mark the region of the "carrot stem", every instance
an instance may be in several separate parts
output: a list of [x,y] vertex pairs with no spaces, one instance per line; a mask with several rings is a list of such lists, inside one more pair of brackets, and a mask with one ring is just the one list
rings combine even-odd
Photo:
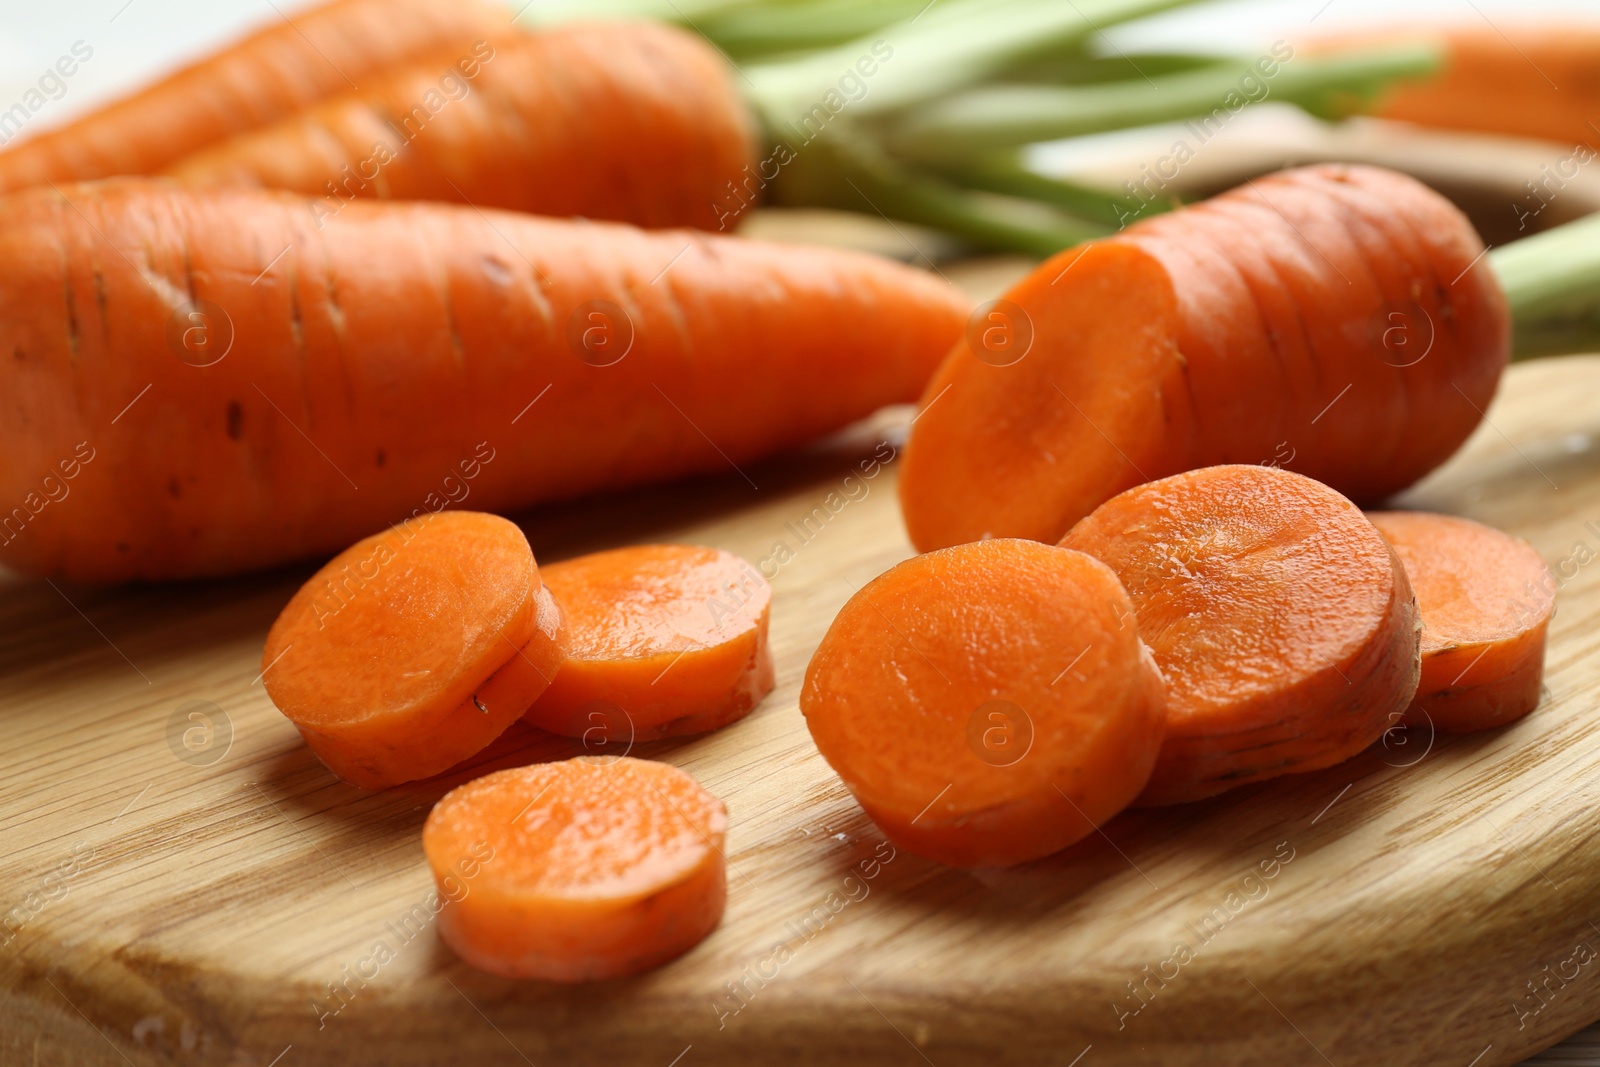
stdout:
[[1434,45],[1418,44],[1361,53],[1283,61],[1273,77],[1265,77],[1252,60],[1236,61],[1163,76],[1159,84],[1143,78],[1086,86],[1000,85],[976,88],[927,105],[890,128],[885,139],[888,149],[907,158],[930,160],[970,157],[971,153],[1188,118],[1235,112],[1249,103],[1265,100],[1292,103],[1322,117],[1340,117],[1355,111],[1354,101],[1370,97],[1397,79],[1426,75],[1439,68],[1440,52]]
[[1507,296],[1513,319],[1513,360],[1544,356],[1600,351],[1600,213],[1512,243],[1491,252],[1487,259]]
[[1034,200],[1052,205],[1084,220],[1118,228],[1132,219],[1178,206],[1178,202],[1142,201],[1109,190],[1043,174],[1028,167],[1018,151],[983,154],[972,159],[944,161],[932,169],[968,188]]
[[[918,14],[843,44],[789,60],[751,65],[745,68],[751,100],[770,128],[789,118],[806,114],[838,90],[839,79],[867,56],[882,60],[864,95],[848,104],[854,117],[882,114],[930,100],[980,82],[1018,63],[1029,62],[1076,46],[1103,27],[1187,4],[1191,0],[1084,0],[1066,5],[1052,0],[946,0],[925,6]],[[893,50],[884,57],[883,46]]]
[[1044,256],[1112,232],[1112,225],[1075,215],[1036,200],[970,190],[892,159],[867,138],[852,135],[854,131],[830,130],[828,135],[805,146],[773,189],[774,200],[780,204],[834,207],[938,228],[988,247]]

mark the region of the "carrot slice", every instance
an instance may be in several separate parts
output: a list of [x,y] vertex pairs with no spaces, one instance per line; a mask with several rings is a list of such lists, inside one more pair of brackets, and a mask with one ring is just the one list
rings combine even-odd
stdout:
[[714,548],[677,545],[644,545],[591,554],[545,567],[541,576],[565,612],[568,645],[561,673],[526,715],[528,721],[551,732],[610,744],[705,732],[723,727],[747,715],[776,684],[767,634],[771,587],[746,560]]
[[1466,732],[1494,728],[1522,718],[1537,706],[1541,691],[1548,624],[1554,612],[1554,579],[1540,555],[1526,541],[1460,517],[1412,512],[1376,512],[1368,516],[1399,556],[1415,589],[1422,620],[1421,681],[1406,721],[1416,724],[1427,722],[1446,732]]
[[1127,805],[1143,789],[1159,750],[1164,720],[1164,691],[1160,675],[1138,636],[1129,599],[1111,570],[1089,556],[1034,542],[1007,539],[977,542],[906,560],[867,585],[844,606],[808,666],[799,703],[818,748],[868,814],[897,847],[958,868],[1009,865],[1043,856],[1080,840]]
[[490,744],[539,696],[561,665],[562,631],[559,608],[542,587],[534,557],[520,528],[503,518],[474,512],[445,512],[409,521],[355,544],[324,567],[298,591],[271,628],[263,655],[263,678],[272,701],[294,723],[318,757],[338,776],[362,788],[375,789],[438,774]]
[[[726,900],[724,844],[727,821],[725,806],[685,772],[666,764],[632,758],[585,757],[500,771],[457,788],[438,801],[423,827],[423,846],[441,893],[452,901],[439,914],[439,932],[447,944],[471,966],[505,977],[577,982],[627,976],[660,965],[693,947],[719,924]],[[477,875],[463,885],[454,874],[468,861]]]
[[1313,479],[1271,467],[1219,465],[1139,486],[1107,502],[1073,528],[1060,544],[1100,558],[1121,578],[1168,688],[1168,724],[1158,761],[1139,802],[1145,806],[1201,799],[1245,783],[1329,766],[1362,751],[1396,722],[1416,691],[1419,672],[1417,611],[1404,569],[1377,530],[1350,501]]

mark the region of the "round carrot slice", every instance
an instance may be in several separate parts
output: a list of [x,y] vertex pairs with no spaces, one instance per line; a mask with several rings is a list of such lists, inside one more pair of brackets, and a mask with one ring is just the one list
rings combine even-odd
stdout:
[[1416,691],[1418,676],[1418,623],[1414,598],[1403,567],[1377,530],[1351,502],[1322,483],[1278,468],[1236,465],[1205,468],[1136,487],[1108,501],[1076,525],[1060,543],[1104,560],[1121,579],[1168,687],[1168,723],[1158,762],[1139,803],[1153,805],[1200,799],[1249,782],[1332,765],[1360,752],[1394,725]]
[[296,725],[312,749],[335,774],[359,787],[375,789],[438,774],[484,748],[518,718],[549,683],[561,664],[561,612],[543,589],[534,557],[520,528],[501,517],[471,512],[442,512],[406,522],[360,542],[331,561],[299,590],[271,628],[263,655],[263,679],[272,702]]
[[596,553],[544,567],[542,577],[564,611],[568,642],[561,674],[527,713],[528,721],[551,732],[610,744],[712,731],[744,717],[774,686],[775,677],[767,636],[771,587],[751,565],[737,556],[713,548],[677,545],[645,545]]
[[1377,512],[1368,516],[1400,557],[1415,590],[1422,619],[1421,682],[1406,719],[1413,724],[1429,723],[1446,732],[1465,732],[1502,726],[1530,713],[1540,700],[1548,625],[1554,610],[1555,581],[1540,555],[1525,541],[1469,520],[1445,515],[1410,512]]
[[959,868],[1010,865],[1055,852],[1084,837],[1127,805],[1145,785],[1159,748],[1165,716],[1161,676],[1139,639],[1130,602],[1111,569],[1083,554],[1035,542],[1006,539],[975,542],[906,560],[864,587],[841,609],[808,666],[799,703],[818,748],[870,816],[896,846]]
[[[685,952],[709,934],[721,920],[726,898],[724,844],[727,820],[724,805],[686,773],[667,764],[633,758],[585,757],[500,771],[452,790],[436,804],[423,829],[423,846],[441,893],[452,901],[439,915],[439,930],[446,943],[470,965],[501,976],[575,982],[626,976],[655,967]],[[469,860],[475,876],[462,884],[456,875]]]

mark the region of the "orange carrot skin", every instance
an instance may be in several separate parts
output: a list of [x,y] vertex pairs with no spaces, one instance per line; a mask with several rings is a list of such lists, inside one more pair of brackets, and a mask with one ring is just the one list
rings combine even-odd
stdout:
[[1033,324],[1033,346],[1020,361],[1002,367],[960,341],[930,383],[905,453],[900,484],[902,507],[912,541],[923,551],[989,535],[1054,540],[1105,500],[1131,486],[1186,470],[1227,463],[1272,463],[1314,477],[1358,501],[1379,500],[1409,485],[1447,459],[1479,423],[1510,355],[1510,321],[1506,300],[1482,255],[1483,245],[1459,210],[1410,178],[1371,167],[1326,165],[1274,174],[1195,206],[1137,224],[1115,237],[1063,252],[1007,294]]
[[1416,697],[1404,720],[1408,726],[1460,733],[1499,728],[1532,713],[1541,700],[1548,629],[1555,608],[1554,579],[1538,552],[1522,540],[1462,518],[1419,512],[1374,512],[1369,516],[1408,568],[1422,615],[1421,678]]
[[[0,562],[13,569],[99,582],[228,574],[337,549],[406,516],[458,504],[493,512],[700,472],[737,477],[759,458],[810,441],[891,403],[912,399],[966,320],[967,299],[929,275],[867,255],[591,223],[571,223],[436,204],[350,204],[320,232],[305,200],[261,190],[201,190],[131,179],[12,195],[0,211],[0,507],[23,507],[0,540]],[[98,451],[71,483],[70,498],[40,507],[39,481],[83,443]],[[198,367],[186,343],[198,330],[220,347],[231,332],[225,357]],[[181,308],[192,298],[214,307],[203,330]]]
[[[1385,40],[1410,36],[1442,43],[1446,55],[1443,71],[1426,80],[1398,83],[1379,99],[1373,113],[1382,117],[1437,127],[1546,139],[1570,148],[1575,145],[1600,146],[1600,136],[1590,123],[1600,110],[1600,86],[1594,78],[1595,57],[1600,54],[1600,32],[1591,26],[1576,25],[1467,27],[1443,31],[1437,29],[1391,32]],[[1359,47],[1372,43],[1369,37],[1335,43],[1342,47]]]
[[335,213],[352,197],[461,202],[546,215],[609,219],[649,227],[690,226],[718,230],[729,185],[741,183],[755,157],[755,127],[724,58],[697,36],[656,22],[566,25],[536,34],[502,33],[469,49],[460,46],[374,76],[368,84],[269,126],[218,144],[175,164],[166,172],[186,182],[278,188],[321,198],[323,215]]
[[594,752],[601,744],[626,748],[631,742],[708,732],[745,718],[774,687],[775,673],[768,637],[771,587],[749,563],[727,552],[703,546],[641,545],[592,554],[541,568],[541,579],[564,610],[567,651],[560,674],[528,710],[525,720],[547,731],[584,739]]
[[60,184],[119,175],[151,174],[208,145],[263,126],[364,81],[381,69],[429,54],[443,47],[506,31],[510,14],[479,0],[453,0],[447,5],[428,0],[336,0],[288,18],[274,15],[260,29],[211,56],[117,102],[0,152],[0,193],[49,182]]
[[445,880],[463,855],[488,855],[479,875],[438,915],[441,938],[469,964],[502,977],[573,983],[623,977],[661,965],[697,944],[719,924],[726,902],[725,844],[727,817],[723,804],[682,771],[665,764],[628,758],[582,757],[497,772],[451,791],[434,807],[423,829],[423,845],[442,895],[452,897]]

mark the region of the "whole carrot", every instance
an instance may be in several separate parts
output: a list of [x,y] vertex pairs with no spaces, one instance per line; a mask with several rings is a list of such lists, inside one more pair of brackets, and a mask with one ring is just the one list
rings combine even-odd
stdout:
[[1358,501],[1376,501],[1411,484],[1448,458],[1481,421],[1510,354],[1508,303],[1469,222],[1450,203],[1409,177],[1370,167],[1318,166],[1273,175],[1184,210],[1139,223],[1117,236],[1062,253],[1019,284],[989,315],[992,327],[968,332],[931,381],[905,453],[899,491],[911,540],[925,550],[991,535],[1054,540],[1105,500],[1138,483],[1186,470],[1223,463],[1273,463],[1320,480]]
[[160,181],[133,179],[19,193],[0,202],[0,566],[99,582],[230,573],[342,548],[408,515],[458,504],[489,512],[706,471],[758,483],[748,465],[915,396],[966,320],[967,300],[929,274],[860,253],[772,245],[687,231],[651,233],[617,225],[558,221],[437,204],[352,203],[320,228],[305,199],[259,190],[198,190]]
[[1532,178],[1536,186],[1548,195],[1576,174],[1575,165],[1591,160],[1600,138],[1594,124],[1600,117],[1600,82],[1594,75],[1600,55],[1600,28],[1575,24],[1472,26],[1448,29],[1426,28],[1390,31],[1381,39],[1371,36],[1329,42],[1326,47],[1357,50],[1412,37],[1441,45],[1445,61],[1436,76],[1398,83],[1378,100],[1373,110],[1378,116],[1437,127],[1551,140],[1569,148],[1588,145],[1588,153],[1566,163],[1573,172]]
[[335,0],[310,10],[273,18],[264,27],[228,47],[128,97],[94,111],[74,122],[0,150],[0,193],[50,181],[60,183],[120,175],[150,174],[205,146],[294,113],[323,98],[361,84],[378,71],[460,42],[465,49],[475,39],[508,30],[510,14],[480,0]]
[[328,216],[356,197],[463,202],[557,216],[583,215],[656,227],[691,225],[716,230],[726,209],[718,206],[755,157],[754,123],[722,57],[696,36],[662,24],[638,22],[567,26],[535,34],[512,33],[443,52],[384,72],[363,87],[179,161],[167,172],[190,183],[262,185],[320,197],[319,215]]

